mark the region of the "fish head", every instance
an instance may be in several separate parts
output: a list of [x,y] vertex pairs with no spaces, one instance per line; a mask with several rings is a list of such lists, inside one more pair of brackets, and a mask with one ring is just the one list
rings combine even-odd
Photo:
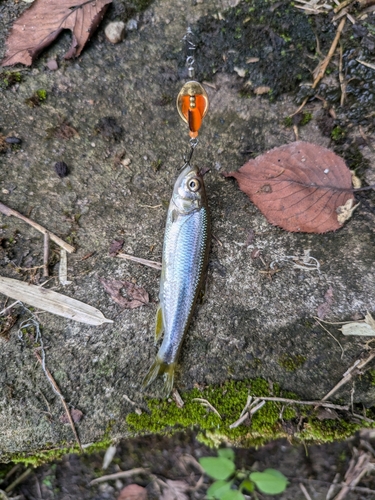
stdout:
[[204,184],[202,176],[199,173],[198,169],[188,164],[184,167],[176,181],[173,192],[172,201],[180,214],[187,214],[199,209],[206,204],[206,196]]

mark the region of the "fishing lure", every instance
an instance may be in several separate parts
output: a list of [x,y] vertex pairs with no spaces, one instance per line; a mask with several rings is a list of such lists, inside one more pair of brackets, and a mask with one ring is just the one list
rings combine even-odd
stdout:
[[[163,341],[155,360],[145,377],[143,384],[144,388],[152,383],[158,375],[164,374],[164,391],[167,396],[172,391],[176,364],[184,336],[188,328],[203,281],[208,258],[210,234],[210,226],[204,182],[196,167],[191,166],[190,162],[198,141],[198,132],[208,109],[208,99],[206,91],[199,82],[192,80],[184,84],[177,97],[177,110],[183,120],[189,126],[190,144],[190,154],[175,183],[168,211],[163,248],[162,269],[159,297],[160,303],[156,316],[155,343],[159,340],[164,331]],[[186,61],[190,78],[194,77],[194,53],[196,46],[192,39],[193,35],[189,27],[184,40],[186,42],[188,54]]]
[[203,179],[196,168],[187,163],[184,167],[175,184],[168,211],[163,249],[162,270],[159,295],[160,303],[156,316],[155,343],[165,331],[163,341],[155,360],[145,378],[143,384],[145,388],[160,374],[164,374],[165,382],[165,394],[168,395],[172,390],[176,363],[184,336],[188,328],[203,281],[208,258],[209,247],[210,229],[207,201]]

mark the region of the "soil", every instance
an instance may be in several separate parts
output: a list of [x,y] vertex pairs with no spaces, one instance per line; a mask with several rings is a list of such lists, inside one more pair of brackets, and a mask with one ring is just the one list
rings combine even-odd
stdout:
[[[168,480],[184,482],[186,489],[184,493],[187,499],[198,500],[206,498],[205,493],[212,481],[206,477],[201,485],[197,484],[201,475],[191,458],[197,460],[204,456],[216,456],[216,452],[196,441],[194,433],[189,431],[175,435],[171,438],[154,436],[123,441],[117,445],[117,449],[113,459],[107,469],[103,470],[104,452],[81,456],[75,455],[66,455],[61,461],[36,468],[29,477],[11,492],[19,500],[74,500],[116,500],[121,490],[128,484],[137,484],[146,488],[149,500],[160,498],[165,488],[155,482],[155,476],[164,483]],[[315,446],[294,445],[286,440],[274,441],[259,449],[235,449],[237,470],[249,471],[262,471],[268,468],[273,468],[283,473],[289,479],[289,485],[284,493],[274,496],[257,493],[258,500],[272,499],[287,500],[305,499],[300,484],[304,485],[310,497],[316,500],[325,500],[329,489],[334,481],[339,484],[332,490],[333,496],[338,493],[351,459],[364,442],[371,446],[372,438],[358,435],[345,442]],[[359,490],[347,493],[346,500],[368,500],[374,497],[374,493],[368,492],[375,487],[375,478],[372,473],[364,476],[357,486]],[[112,479],[89,486],[90,481],[103,476],[142,467],[147,471],[135,473],[130,478]],[[19,468],[9,480],[1,485],[3,489],[25,470],[20,464]],[[181,496],[169,497],[180,500]],[[3,465],[2,474],[6,472]]]
[[[375,182],[373,146],[374,69],[359,61],[372,61],[375,45],[372,12],[352,27],[347,23],[342,39],[342,61],[337,52],[321,84],[313,91],[311,72],[329,48],[336,31],[329,15],[309,16],[286,3],[212,2],[188,6],[182,1],[126,4],[115,0],[100,27],[78,60],[62,60],[71,40],[66,32],[28,68],[4,68],[1,73],[0,176],[1,202],[38,222],[77,248],[68,258],[68,285],[62,286],[58,280],[60,252],[52,243],[49,264],[51,280],[47,286],[98,308],[115,324],[92,327],[38,312],[46,355],[46,363],[70,407],[83,411],[84,419],[76,425],[83,445],[134,436],[125,419],[139,407],[148,410],[145,397],[159,397],[161,388],[156,383],[146,394],[140,393],[141,381],[156,353],[152,340],[159,281],[158,271],[109,256],[111,241],[124,240],[123,252],[160,261],[166,210],[176,172],[188,148],[188,134],[175,109],[175,97],[186,80],[185,55],[180,42],[189,22],[197,37],[197,77],[205,80],[211,107],[202,127],[194,161],[211,171],[205,176],[214,233],[205,296],[184,343],[176,385],[181,394],[195,387],[217,387],[229,380],[248,380],[260,377],[303,399],[321,399],[354,362],[367,354],[364,338],[344,338],[335,326],[328,333],[314,319],[329,290],[334,294],[326,316],[327,321],[357,320],[374,311],[374,191],[364,191],[356,194],[361,204],[349,222],[335,234],[311,235],[285,232],[270,225],[233,182],[220,174],[239,168],[248,158],[296,139],[293,124],[298,126],[299,138],[325,146],[340,154],[365,185]],[[34,356],[35,328],[21,326],[31,313],[20,306],[2,324],[0,363],[0,459],[6,461],[75,444],[71,428],[60,421],[65,412]],[[18,219],[1,217],[1,275],[42,284],[43,237]],[[104,291],[99,278],[129,280],[150,292],[149,305],[135,310],[121,310]],[[364,410],[371,419],[375,391],[373,365],[368,372],[334,396],[339,404],[354,404],[357,414]],[[0,7],[0,55],[5,54],[5,39],[13,21],[28,4],[6,0]],[[115,46],[104,40],[104,25],[112,19],[128,23],[127,39]],[[286,265],[285,256],[302,257],[307,251],[320,262],[320,273]],[[312,96],[300,121],[290,119],[305,96]],[[79,461],[71,455],[55,468],[64,476],[70,462],[81,471]],[[340,69],[346,83],[346,101],[341,105]],[[302,457],[301,449],[286,447],[290,455]],[[174,440],[162,442],[161,448],[179,446]],[[271,274],[269,264],[276,262],[281,272]],[[49,60],[56,59],[58,70],[49,70]],[[340,416],[344,423],[352,424],[351,416]],[[320,457],[325,465],[329,445]],[[344,445],[335,445],[332,457]],[[281,457],[283,444],[275,447]],[[137,461],[122,464],[132,468]]]

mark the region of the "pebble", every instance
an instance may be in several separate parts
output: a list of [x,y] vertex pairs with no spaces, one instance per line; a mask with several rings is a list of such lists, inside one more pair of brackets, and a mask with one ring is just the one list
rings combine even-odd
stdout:
[[124,167],[125,165],[125,167],[130,165],[131,164],[131,160],[130,158],[126,158],[122,160],[121,163]]
[[60,178],[63,178],[67,176],[69,172],[68,169],[68,167],[65,162],[59,161],[61,162],[57,162],[54,167],[55,171]]
[[56,60],[54,59],[52,59],[48,61],[47,64],[46,64],[49,70],[54,71],[58,69],[58,64]]
[[108,41],[114,44],[116,44],[120,42],[124,39],[125,35],[125,23],[121,21],[116,21],[118,22],[112,22],[107,25],[105,29],[105,35]]
[[5,138],[5,142],[9,144],[21,144],[22,140],[20,138],[12,136]]
[[128,31],[132,31],[137,30],[138,26],[138,21],[135,19],[131,19],[127,22],[126,27],[126,28]]

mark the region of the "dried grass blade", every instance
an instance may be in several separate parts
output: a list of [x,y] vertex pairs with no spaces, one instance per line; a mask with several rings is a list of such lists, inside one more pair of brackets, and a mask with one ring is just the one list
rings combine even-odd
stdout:
[[89,305],[59,293],[33,285],[28,284],[11,278],[0,277],[0,293],[12,298],[57,315],[83,323],[96,326],[106,323],[112,323],[113,321],[105,318],[103,314],[97,309]]

